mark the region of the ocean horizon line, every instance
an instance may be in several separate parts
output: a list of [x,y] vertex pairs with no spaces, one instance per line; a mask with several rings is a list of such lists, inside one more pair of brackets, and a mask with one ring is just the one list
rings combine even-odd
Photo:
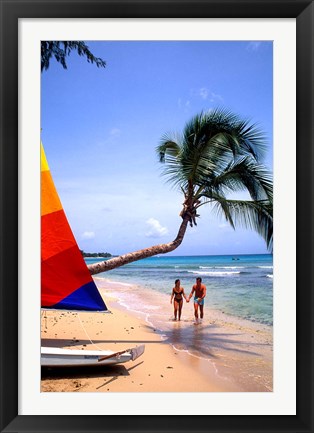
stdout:
[[[226,254],[189,254],[175,255],[170,253],[167,253],[163,254],[159,254],[142,259],[138,259],[141,260],[163,257],[176,257],[180,258],[189,257],[229,257],[254,256],[263,256],[267,255],[269,256],[273,256],[273,254],[271,253],[256,253]],[[123,253],[121,254],[115,254],[110,257],[103,257],[99,256],[91,257],[83,257],[86,259],[94,259],[98,258],[105,259],[109,260],[111,258],[118,257],[121,255],[127,254],[128,253]],[[90,253],[93,254],[95,253]]]

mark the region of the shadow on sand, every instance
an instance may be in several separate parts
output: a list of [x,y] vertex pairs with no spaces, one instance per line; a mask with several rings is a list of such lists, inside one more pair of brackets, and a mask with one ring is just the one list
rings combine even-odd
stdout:
[[90,378],[107,377],[111,379],[107,382],[106,382],[101,386],[105,385],[121,376],[129,376],[129,372],[135,368],[143,363],[143,360],[134,364],[130,364],[130,367],[128,368],[123,365],[101,365],[86,367],[88,366],[82,367],[79,366],[75,367],[41,367],[41,379],[61,379],[65,378],[70,379],[86,379]]
[[[214,324],[204,325],[206,324],[194,325],[192,321],[187,325],[181,326],[180,322],[175,322],[174,326],[169,327],[171,328],[156,331],[162,336],[164,342],[172,345],[178,350],[187,350],[191,353],[200,357],[213,359],[217,358],[217,353],[221,354],[222,351],[225,351],[252,356],[258,356],[259,354],[256,350],[263,345],[261,344],[252,342],[247,340],[242,332],[237,332],[230,333],[226,332],[220,332],[218,326]],[[146,325],[150,330],[154,329]]]

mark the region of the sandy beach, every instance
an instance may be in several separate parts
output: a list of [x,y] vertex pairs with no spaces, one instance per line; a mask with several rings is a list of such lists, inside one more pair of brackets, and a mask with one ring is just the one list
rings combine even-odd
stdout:
[[[95,350],[102,349],[119,351],[145,343],[145,352],[140,358],[120,365],[78,369],[42,369],[41,392],[245,392],[272,392],[272,328],[231,317],[207,308],[203,323],[197,326],[193,324],[192,306],[185,304],[181,322],[173,322],[168,318],[160,327],[156,315],[130,308],[123,300],[123,295],[130,289],[127,285],[96,278],[95,281],[101,292],[111,313],[101,313],[50,311],[43,311],[41,322],[42,345],[87,350]],[[169,296],[158,296],[158,303],[171,314],[172,308],[169,303]]]

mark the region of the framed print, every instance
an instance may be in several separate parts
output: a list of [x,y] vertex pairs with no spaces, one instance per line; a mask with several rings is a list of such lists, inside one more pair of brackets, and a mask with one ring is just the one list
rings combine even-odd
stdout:
[[[1,0],[1,322],[1,431],[138,431],[159,432],[192,431],[313,431],[313,319],[312,223],[313,109],[313,2],[250,2],[189,2],[171,1],[123,2],[29,1]],[[263,249],[253,235],[234,235],[222,224],[215,226],[236,249],[224,249],[213,229],[206,238],[202,205],[214,199],[223,209],[227,221],[233,226],[245,201],[219,195],[223,180],[231,191],[243,181],[257,205],[244,221],[250,228],[258,227],[272,254]],[[58,350],[58,342],[80,352],[77,356],[91,363],[90,346],[111,350],[105,358],[115,365],[98,370],[73,373],[70,378],[40,361],[39,341]],[[157,147],[161,161],[170,164],[166,173],[183,192],[182,224],[191,225],[186,247],[180,246],[181,255],[160,256],[181,244],[180,229],[174,243],[164,243],[175,230],[165,215],[176,210],[165,184],[161,188],[150,175],[156,168],[146,153],[147,139]],[[77,293],[95,283],[114,314],[107,316],[112,338],[101,336],[105,319],[95,319],[91,313],[63,313],[79,303]],[[272,223],[267,212],[272,189],[266,168],[260,163],[261,133],[254,121],[261,119],[274,145],[266,165],[274,167],[274,242],[272,250]],[[71,278],[58,279],[58,300],[42,291],[47,281],[56,277],[50,263],[66,264],[65,275],[71,261],[87,266],[94,279],[78,270],[73,291]],[[126,252],[140,250],[135,260],[156,256],[147,266],[131,267],[133,288],[130,296],[130,274],[123,271],[101,277],[99,259],[108,258],[103,266],[134,263]],[[193,171],[196,186],[191,187],[190,162],[186,162],[192,134],[198,151],[203,148],[202,165]],[[63,208],[58,197],[46,199],[42,191],[45,175],[67,208],[71,230],[59,219]],[[242,148],[231,147],[237,162],[226,162],[226,138],[245,130],[234,142]],[[214,122],[220,128],[209,152],[204,137],[212,133]],[[164,135],[166,128],[184,131],[182,149],[176,142],[178,135]],[[100,71],[106,64],[106,55],[113,65],[105,85]],[[239,119],[221,105],[252,116],[252,123]],[[59,44],[44,46],[45,41],[66,41],[67,57],[63,59]],[[215,178],[209,186],[209,174],[203,166],[215,160]],[[80,245],[67,256],[63,254],[74,235]],[[263,206],[263,219],[253,220],[258,205]],[[126,367],[119,363],[128,355],[136,361]],[[85,59],[82,76],[72,74],[82,63]],[[53,237],[49,221],[57,227],[58,240]],[[80,321],[81,331],[71,325],[75,318]],[[141,219],[133,209],[140,203]],[[117,215],[128,214],[128,224]],[[211,84],[205,79],[214,69]],[[52,52],[59,64],[52,65]],[[147,183],[148,189],[140,189],[139,184]],[[51,316],[44,307],[57,311]],[[147,251],[157,242],[152,255]],[[219,157],[222,171],[217,175]]]

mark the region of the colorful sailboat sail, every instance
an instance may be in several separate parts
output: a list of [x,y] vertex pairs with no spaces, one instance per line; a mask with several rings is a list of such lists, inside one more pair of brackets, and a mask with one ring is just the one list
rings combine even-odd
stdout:
[[46,308],[73,310],[96,311],[107,311],[107,308],[89,272],[70,227],[54,184],[42,144],[41,145],[41,307]]

